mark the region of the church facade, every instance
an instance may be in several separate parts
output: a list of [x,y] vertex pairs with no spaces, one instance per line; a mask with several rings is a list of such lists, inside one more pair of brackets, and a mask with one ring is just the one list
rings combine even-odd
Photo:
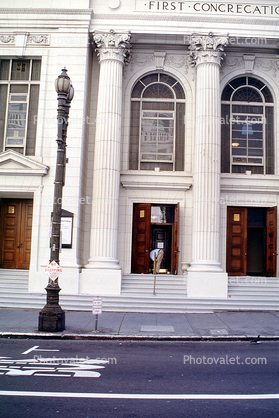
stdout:
[[279,6],[275,0],[264,3],[174,1],[116,0],[72,0],[58,9],[52,0],[24,3],[4,0],[0,14],[0,171],[1,224],[0,269],[29,269],[29,291],[42,292],[48,281],[44,271],[49,262],[51,217],[57,146],[57,95],[53,83],[65,66],[75,91],[71,105],[67,139],[66,181],[63,187],[60,264],[63,272],[59,280],[62,291],[68,294],[120,295],[123,275],[138,275],[138,279],[152,272],[151,250],[162,249],[164,253],[160,272],[171,278],[175,275],[185,275],[188,297],[226,298],[229,276],[278,276],[277,258],[277,212],[279,185],[279,32],[278,28]]

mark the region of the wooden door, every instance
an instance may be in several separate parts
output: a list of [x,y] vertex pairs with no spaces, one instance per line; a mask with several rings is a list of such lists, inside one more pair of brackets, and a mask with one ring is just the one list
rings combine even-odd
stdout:
[[239,275],[239,276],[247,274],[247,208],[235,207],[228,207],[227,216],[227,271],[228,275]]
[[145,274],[149,272],[150,235],[151,225],[151,204],[134,204],[133,230],[133,241],[132,264],[132,273],[145,273]]
[[172,260],[172,274],[177,274],[178,272],[178,264],[179,246],[179,203],[175,205],[175,216],[173,230],[173,238],[172,243],[173,241]]
[[0,245],[1,253],[0,268],[17,269],[29,269],[31,249],[32,221],[33,213],[33,200],[6,199],[1,199],[1,232]]
[[276,243],[277,239],[277,207],[272,207],[267,209],[266,218],[266,272],[266,276],[275,277],[276,275],[277,253]]

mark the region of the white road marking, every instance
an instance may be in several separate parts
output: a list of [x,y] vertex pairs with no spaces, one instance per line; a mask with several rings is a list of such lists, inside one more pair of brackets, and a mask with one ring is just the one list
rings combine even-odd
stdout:
[[279,394],[133,394],[123,393],[125,394],[117,393],[84,393],[62,392],[54,392],[8,391],[0,391],[0,396],[14,396],[37,397],[72,398],[89,398],[112,399],[136,399],[173,400],[194,400],[196,399],[201,400],[205,399],[207,400],[211,399],[216,400],[243,400],[274,399],[279,399]]
[[36,348],[40,347],[38,346],[34,346],[22,353],[23,355],[28,354],[33,351],[37,349]]
[[57,349],[41,349],[37,348],[40,346],[36,345],[38,346],[34,346],[22,353],[24,356],[24,354],[28,354],[33,351],[42,351],[46,352],[44,351],[58,352],[61,350]]

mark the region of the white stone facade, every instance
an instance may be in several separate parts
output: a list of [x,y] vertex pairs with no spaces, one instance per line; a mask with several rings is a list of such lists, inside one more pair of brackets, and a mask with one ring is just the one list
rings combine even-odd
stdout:
[[[276,0],[261,4],[257,1],[245,6],[240,1],[204,2],[105,0],[71,0],[58,9],[52,0],[25,1],[24,6],[18,0],[2,1],[0,12],[0,60],[40,60],[39,97],[37,115],[35,155],[20,154],[7,146],[6,132],[9,109],[2,112],[4,138],[0,156],[0,201],[11,199],[33,199],[33,214],[29,284],[29,291],[42,292],[48,281],[43,271],[49,261],[49,239],[56,157],[57,97],[53,83],[65,66],[76,90],[71,105],[67,141],[66,181],[63,190],[63,209],[73,214],[72,248],[62,248],[59,261],[64,272],[58,280],[63,292],[69,294],[121,294],[121,276],[139,272],[133,271],[134,225],[134,210],[136,203],[174,208],[179,205],[178,249],[170,250],[169,270],[174,274],[185,274],[188,278],[188,297],[227,297],[228,233],[227,218],[228,208],[263,209],[265,220],[267,208],[278,207],[279,177],[279,32],[278,28],[279,6]],[[146,76],[158,74],[172,78],[182,90],[175,90],[175,84],[164,83],[164,92],[178,92],[172,106],[170,96],[157,97],[155,92],[161,81],[154,82],[154,96],[132,96],[139,81],[147,92],[148,84],[140,81]],[[251,118],[263,111],[269,127],[250,119],[243,124],[241,133],[229,120],[222,121],[221,106],[226,103],[234,117],[243,113]],[[144,153],[142,132],[154,132],[156,119],[157,137],[160,130],[172,143],[168,146],[147,144],[148,152]],[[246,92],[248,98],[235,100],[221,95],[232,80],[237,80],[231,90]],[[137,157],[131,157],[133,129],[138,129]],[[267,250],[256,247],[264,259],[260,274],[267,275]],[[131,103],[138,107],[138,122],[134,122]],[[14,82],[1,77],[0,84],[12,86]],[[178,121],[178,108],[184,109],[183,122]],[[167,103],[160,112],[154,103]],[[251,139],[245,130],[251,129],[256,135]],[[174,247],[174,220],[170,228]],[[254,273],[248,263],[244,274]],[[224,135],[228,135],[226,152],[224,150]],[[222,132],[222,123],[229,125],[228,130]],[[249,108],[251,90],[255,95]],[[260,99],[267,102],[261,111]],[[177,159],[183,164],[176,169]],[[268,225],[262,224],[264,235]],[[267,239],[263,234],[262,246]],[[276,267],[271,275],[277,275]]]

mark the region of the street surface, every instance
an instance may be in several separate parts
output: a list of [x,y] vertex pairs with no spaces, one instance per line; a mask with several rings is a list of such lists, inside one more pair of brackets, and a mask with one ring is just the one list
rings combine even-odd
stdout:
[[261,341],[259,345],[246,342],[183,342],[135,341],[109,341],[0,339],[0,418],[62,417],[87,418],[124,418],[205,417],[220,418],[227,417],[279,417],[279,365],[278,354],[279,342],[271,341]]

